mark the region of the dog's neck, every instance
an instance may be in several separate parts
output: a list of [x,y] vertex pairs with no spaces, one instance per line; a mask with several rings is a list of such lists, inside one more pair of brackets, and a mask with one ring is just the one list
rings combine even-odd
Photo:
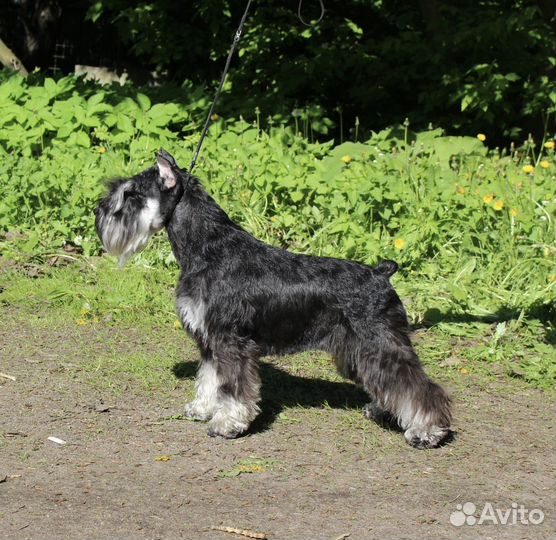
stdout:
[[191,177],[185,186],[183,194],[176,207],[171,218],[166,227],[174,255],[183,272],[195,272],[201,270],[207,263],[206,254],[210,251],[213,257],[218,251],[218,244],[224,241],[232,231],[236,231],[241,228],[231,220],[228,216],[204,189],[197,177]]

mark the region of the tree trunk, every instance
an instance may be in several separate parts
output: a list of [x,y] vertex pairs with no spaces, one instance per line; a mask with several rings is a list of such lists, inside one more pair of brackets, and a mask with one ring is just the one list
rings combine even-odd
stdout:
[[0,38],[0,63],[6,67],[13,70],[18,72],[25,77],[27,77],[28,72],[25,68],[22,63],[19,59]]

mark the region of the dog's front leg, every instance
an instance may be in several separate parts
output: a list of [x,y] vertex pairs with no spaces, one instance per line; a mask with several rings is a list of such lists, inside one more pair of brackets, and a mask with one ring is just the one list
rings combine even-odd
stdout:
[[251,423],[261,411],[258,405],[260,398],[260,380],[258,370],[258,352],[256,347],[253,343],[246,340],[239,340],[238,342],[221,345],[214,355],[216,361],[218,381],[218,406],[210,422],[208,432],[209,436],[221,436],[227,438],[234,438],[248,430]]
[[195,387],[196,391],[196,395],[194,400],[185,406],[184,415],[189,418],[205,421],[210,420],[213,416],[218,407],[218,389],[220,385],[215,361],[210,353],[205,353],[201,359],[197,374]]

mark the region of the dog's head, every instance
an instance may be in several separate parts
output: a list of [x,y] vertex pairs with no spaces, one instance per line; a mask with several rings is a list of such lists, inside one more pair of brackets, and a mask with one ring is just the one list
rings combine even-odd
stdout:
[[186,175],[181,171],[172,156],[161,149],[156,156],[157,165],[131,178],[111,181],[109,193],[100,202],[95,211],[97,232],[102,243],[107,252],[118,257],[122,266],[130,256],[144,248],[150,237],[167,225],[183,192]]

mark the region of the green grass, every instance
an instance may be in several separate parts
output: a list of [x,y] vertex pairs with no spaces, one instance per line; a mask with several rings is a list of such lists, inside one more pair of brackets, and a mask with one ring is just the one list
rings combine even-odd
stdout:
[[[108,259],[80,259],[69,266],[53,268],[46,265],[40,268],[39,277],[29,277],[29,272],[36,276],[37,266],[7,270],[0,274],[0,305],[12,307],[5,315],[15,327],[18,318],[45,340],[45,348],[61,352],[61,364],[68,363],[64,358],[70,357],[68,371],[73,370],[90,383],[120,393],[128,386],[152,390],[170,391],[178,382],[172,371],[173,365],[184,357],[194,361],[197,356],[195,347],[178,324],[174,310],[173,287],[176,278],[169,272],[137,266],[122,270]],[[36,348],[36,343],[27,339],[13,345],[31,354]],[[70,359],[78,355],[79,365]]]
[[[59,352],[65,368],[93,384],[117,393],[130,389],[170,392],[182,384],[190,394],[198,354],[194,345],[177,323],[174,307],[173,289],[177,274],[166,269],[144,267],[137,261],[124,269],[118,268],[110,258],[79,258],[77,262],[62,267],[13,267],[0,273],[0,303],[3,308],[6,326],[16,328],[21,320],[46,342],[42,346]],[[554,363],[554,328],[551,322],[517,316],[496,320],[453,316],[435,312],[436,322],[424,323],[419,311],[410,311],[416,324],[415,343],[421,358],[431,376],[456,387],[472,380],[478,383],[513,379],[531,387],[550,389],[554,386],[556,371]],[[307,352],[291,356],[271,359],[263,364],[263,379],[271,382],[273,389],[264,399],[293,408],[310,408],[317,404],[345,405],[342,400],[351,399],[353,403],[359,403],[357,394],[345,393],[344,381],[336,372],[329,357],[321,352]],[[396,283],[403,292],[402,297],[409,306],[422,305],[433,299],[411,296],[423,294],[423,282],[413,289],[399,277]],[[36,346],[33,341],[21,340],[11,346],[24,349],[31,356]],[[77,367],[71,357],[77,355],[80,359]]]
[[87,324],[99,322],[110,324],[113,320],[126,324],[138,324],[154,322],[158,325],[167,325],[175,321],[174,300],[174,286],[177,280],[177,269],[173,272],[165,269],[144,267],[140,263],[121,269],[109,258],[91,258],[79,257],[70,264],[51,267],[47,264],[40,266],[23,264],[10,271],[9,265],[0,280],[5,288],[0,301],[5,304],[16,304],[48,309],[48,318],[55,318],[61,315],[66,318],[71,317],[78,325],[80,320]]

